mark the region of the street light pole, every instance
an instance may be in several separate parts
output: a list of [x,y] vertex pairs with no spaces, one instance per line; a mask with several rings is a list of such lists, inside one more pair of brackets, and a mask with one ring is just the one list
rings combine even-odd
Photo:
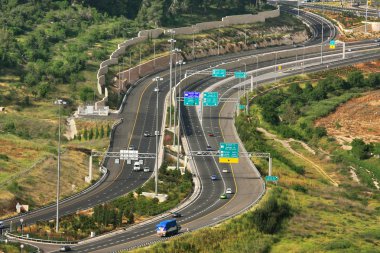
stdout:
[[159,134],[158,125],[158,115],[159,117],[158,110],[158,101],[159,87],[158,84],[160,83],[158,82],[163,80],[164,79],[158,76],[154,78],[153,77],[152,81],[156,81],[156,129],[155,133],[156,137],[156,157],[155,176],[155,196],[159,195],[158,194],[158,144],[158,138]]
[[[179,171],[179,163],[180,145],[180,130],[181,112],[181,102],[179,99],[178,104],[178,135],[177,142],[177,168]],[[182,65],[183,65],[187,64],[181,60],[179,61],[180,73],[180,79],[181,81],[182,71]],[[179,92],[180,95],[181,93],[180,85],[178,86]],[[181,97],[179,94],[179,98]]]
[[61,136],[61,105],[65,105],[66,103],[66,102],[60,99],[59,99],[55,101],[55,104],[58,105],[59,109],[59,131],[58,151],[58,155],[57,182],[56,204],[56,231],[58,234],[59,230],[59,205],[60,187],[60,166],[61,168],[60,159],[60,154]]
[[366,0],[366,7],[365,22],[365,33],[367,33],[367,27],[368,13],[368,0]]
[[[323,50],[324,34],[324,27],[323,16],[321,20],[322,24],[321,41],[321,64],[323,64]],[[324,15],[324,2],[323,0],[322,7],[322,11]]]
[[169,93],[170,100],[169,107],[169,129],[171,129],[172,125],[172,74],[173,56],[173,44],[177,41],[173,39],[173,34],[176,32],[173,30],[169,30],[169,31],[171,34],[171,39],[167,41],[170,42],[170,60],[169,64],[170,70],[170,78],[169,82],[170,86]]

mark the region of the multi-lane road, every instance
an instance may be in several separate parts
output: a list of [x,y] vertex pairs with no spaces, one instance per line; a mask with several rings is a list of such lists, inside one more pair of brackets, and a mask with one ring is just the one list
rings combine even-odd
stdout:
[[[201,190],[192,203],[180,210],[184,217],[177,219],[183,228],[192,230],[207,225],[213,224],[245,209],[258,199],[264,190],[264,184],[258,173],[247,159],[242,159],[240,164],[229,168],[234,173],[221,173],[222,169],[230,166],[220,164],[212,157],[194,157],[197,173],[197,177],[201,182]],[[147,77],[139,82],[128,97],[120,116],[125,119],[115,130],[111,144],[111,151],[117,151],[133,145],[141,151],[148,153],[155,153],[155,137],[143,137],[145,130],[153,134],[157,119],[161,127],[162,119],[162,111],[165,96],[169,90],[169,84],[168,80],[169,72],[165,70],[157,74],[165,79],[160,84],[158,120],[156,116],[155,83],[151,82],[152,77]],[[196,109],[182,106],[182,122],[185,127],[183,132],[186,136],[189,150],[205,150],[207,145],[217,148],[220,142],[237,142],[234,130],[232,113],[234,112],[233,104],[227,104],[214,108],[205,110],[201,126]],[[110,170],[106,181],[92,191],[63,202],[60,211],[62,215],[72,213],[78,210],[87,208],[114,198],[138,187],[149,178],[150,173],[137,173],[132,171],[132,166],[125,164],[114,164],[114,159],[107,159],[105,165]],[[72,248],[79,252],[108,252],[140,245],[157,239],[154,234],[154,223],[147,223],[118,233],[115,237],[111,235],[82,243]],[[249,55],[273,51],[274,48],[215,57],[195,61],[188,64],[185,69],[202,69],[226,61]],[[34,222],[38,220],[45,220],[53,218],[55,214],[54,206],[45,208],[24,216],[25,222]],[[307,44],[319,43],[320,39],[321,22],[319,17],[301,11],[302,16],[307,19],[315,34],[314,39]],[[215,79],[205,78],[185,88],[189,90],[204,90],[217,81]],[[236,90],[230,89],[235,83],[230,81],[227,85],[215,87],[215,90],[227,97],[236,96]],[[235,193],[227,200],[220,200],[219,196],[228,187],[232,188]],[[332,25],[324,28],[324,38],[333,37],[335,33]],[[271,65],[273,61],[260,62],[260,68]],[[211,175],[217,175],[218,180],[213,181],[209,180]],[[154,161],[147,160],[146,164],[152,168]],[[216,136],[208,137],[207,132],[213,132]],[[257,65],[247,65],[247,69],[253,69]],[[16,223],[20,217],[16,217],[12,220]],[[278,49],[288,49],[291,47],[281,47]],[[286,61],[292,59],[283,59],[280,61]]]

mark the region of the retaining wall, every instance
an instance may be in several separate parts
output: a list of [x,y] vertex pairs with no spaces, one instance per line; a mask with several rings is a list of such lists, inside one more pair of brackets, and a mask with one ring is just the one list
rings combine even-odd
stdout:
[[[191,34],[201,32],[201,31],[213,29],[226,26],[259,22],[264,22],[266,18],[278,17],[280,14],[280,10],[276,8],[276,10],[261,12],[255,15],[249,14],[243,15],[227,16],[222,19],[222,21],[216,21],[199,23],[190,27],[183,27],[171,29],[175,31],[175,34]],[[109,58],[101,63],[97,75],[97,87],[99,94],[103,94],[103,89],[106,80],[105,76],[108,72],[108,67],[114,65],[118,64],[118,58],[124,54],[127,47],[144,41],[150,38],[156,38],[169,31],[161,28],[157,28],[155,29],[140,31],[137,37],[127,40],[119,44],[117,49],[113,51]],[[133,83],[141,77],[149,74],[153,72],[166,67],[169,62],[168,56],[164,56],[140,65],[131,69],[131,77],[128,83]],[[130,75],[125,71],[121,73],[124,80]],[[106,98],[96,104],[102,105],[108,100]]]

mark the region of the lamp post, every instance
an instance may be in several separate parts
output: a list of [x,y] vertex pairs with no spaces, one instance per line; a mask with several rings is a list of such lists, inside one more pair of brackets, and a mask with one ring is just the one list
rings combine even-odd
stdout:
[[159,195],[158,194],[158,144],[158,138],[159,134],[158,125],[158,101],[159,87],[158,84],[160,83],[158,82],[163,80],[164,79],[158,76],[152,79],[153,82],[156,81],[156,129],[155,133],[156,139],[156,157],[155,176],[155,196]]
[[169,86],[170,95],[169,112],[170,110],[169,117],[169,129],[171,129],[172,125],[172,74],[173,56],[173,44],[177,41],[173,39],[173,35],[175,34],[175,31],[171,29],[170,28],[169,33],[171,33],[171,39],[168,40],[169,43],[170,41],[170,60],[169,64],[170,70],[170,78],[169,82],[170,88]]
[[[323,64],[323,50],[324,34],[324,27],[323,16],[321,19],[322,26],[322,30],[321,35],[322,35],[321,40],[321,64]],[[322,11],[324,15],[324,2],[323,0],[322,7]]]
[[20,246],[21,253],[23,253],[23,251],[24,245],[22,243]]
[[[180,145],[180,130],[181,112],[180,114],[181,106],[181,102],[179,99],[178,103],[178,134],[177,151],[177,168],[179,171],[179,163]],[[187,63],[181,60],[177,62],[179,63],[180,68],[180,79],[181,81],[181,76],[182,74],[181,69],[182,65],[184,65]],[[181,93],[181,89],[179,84],[178,89],[179,89],[179,93],[180,95]],[[179,94],[179,97],[179,98],[181,97]]]
[[23,220],[24,222],[23,218],[20,218],[21,228],[21,232],[23,238]]
[[366,0],[366,4],[365,19],[365,35],[367,32],[367,27],[368,13],[368,1],[370,0]]
[[59,137],[58,144],[58,155],[57,174],[57,183],[56,202],[56,231],[58,234],[59,230],[59,205],[60,185],[60,166],[61,168],[60,159],[60,155],[61,135],[61,105],[65,105],[66,103],[67,102],[60,99],[59,99],[54,102],[59,108],[59,128],[58,139]]

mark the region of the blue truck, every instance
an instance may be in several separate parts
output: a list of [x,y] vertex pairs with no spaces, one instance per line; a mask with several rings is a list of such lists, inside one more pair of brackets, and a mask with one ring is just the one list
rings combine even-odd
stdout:
[[178,222],[174,219],[170,219],[172,220],[167,220],[163,221],[156,225],[156,229],[157,235],[162,237],[169,236],[173,235],[178,233],[181,228],[177,223]]

